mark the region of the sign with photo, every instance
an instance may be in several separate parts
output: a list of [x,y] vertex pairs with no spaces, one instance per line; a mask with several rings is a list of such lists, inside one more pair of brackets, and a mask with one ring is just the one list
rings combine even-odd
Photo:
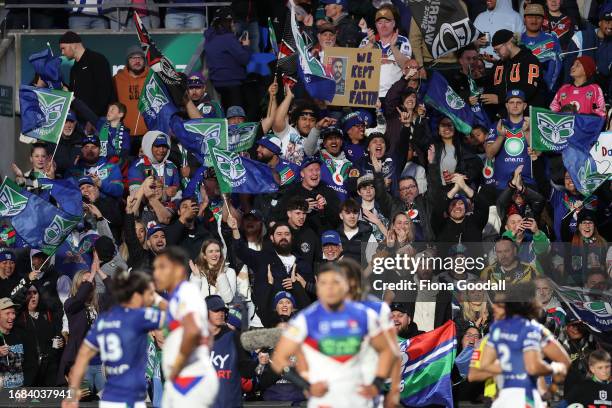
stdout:
[[348,48],[332,47],[325,49],[324,59],[323,63],[326,70],[336,82],[336,93],[330,105],[341,106],[368,107],[374,107],[378,99],[381,56],[381,50],[373,48]]

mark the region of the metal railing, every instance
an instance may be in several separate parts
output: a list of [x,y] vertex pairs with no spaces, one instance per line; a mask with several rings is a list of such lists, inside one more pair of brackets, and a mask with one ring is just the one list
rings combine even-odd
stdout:
[[[31,13],[33,9],[63,9],[72,10],[73,8],[90,9],[100,8],[104,12],[98,16],[106,16],[115,14],[117,23],[117,27],[113,30],[113,28],[108,29],[115,31],[121,31],[122,27],[120,21],[120,14],[121,10],[138,9],[148,8],[146,4],[127,4],[116,1],[111,1],[101,4],[99,7],[90,5],[70,4],[7,4],[3,7],[10,12],[11,9],[20,10],[27,9],[27,21],[28,25],[26,31],[31,31]],[[231,2],[227,1],[223,2],[191,3],[154,3],[153,6],[157,8],[204,8],[204,28],[208,27],[209,8],[217,8],[231,5]],[[0,21],[0,24],[4,25],[5,21]]]

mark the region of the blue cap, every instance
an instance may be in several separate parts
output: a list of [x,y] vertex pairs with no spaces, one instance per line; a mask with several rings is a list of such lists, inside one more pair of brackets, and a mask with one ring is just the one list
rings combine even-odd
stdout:
[[228,310],[225,304],[225,303],[221,297],[222,296],[216,295],[210,295],[205,298],[207,309],[210,311]]
[[84,146],[88,144],[93,144],[99,147],[100,147],[100,140],[96,137],[92,135],[88,136],[85,136],[82,140],[82,146]]
[[467,198],[467,197],[462,194],[455,194],[451,200],[449,202],[449,207],[452,202],[457,200],[461,200],[464,204],[466,210],[466,212],[469,207],[469,202]]
[[273,307],[275,308],[280,300],[285,299],[286,299],[290,300],[294,308],[295,306],[296,308],[296,303],[294,298],[292,294],[286,291],[280,291],[274,296],[273,303]]
[[92,177],[88,176],[83,176],[78,179],[78,184],[80,188],[81,185],[88,184],[95,185],[95,184]]
[[230,106],[227,110],[226,114],[226,118],[228,119],[234,117],[246,117],[246,114],[244,109],[240,106]]
[[69,111],[66,118],[67,121],[73,121],[73,122],[77,120],[77,118],[75,112],[71,110],[69,110]]
[[167,138],[164,134],[161,134],[157,136],[153,142],[152,146],[158,147],[159,146],[165,146],[169,148],[169,144]]
[[16,261],[16,257],[13,251],[9,249],[2,249],[4,250],[0,251],[0,262],[7,261],[11,261],[15,262]]
[[348,8],[348,4],[347,0],[321,0],[321,4],[335,4],[343,6],[343,8],[346,10]]
[[161,231],[164,232],[164,228],[160,225],[156,223],[152,223],[148,226],[147,231],[147,238],[151,237],[151,236],[157,232]]
[[309,156],[304,158],[300,167],[300,170],[303,170],[312,164],[316,164],[315,163],[320,165],[321,163],[320,159],[316,156]]
[[280,155],[282,151],[281,148],[281,142],[279,138],[273,135],[271,135],[267,137],[263,137],[257,141],[257,144],[262,146],[266,148],[276,155]]
[[256,218],[259,221],[263,221],[264,218],[262,213],[259,210],[255,209],[250,210],[250,211],[243,215],[243,218],[248,216],[252,216]]
[[339,128],[334,126],[330,126],[321,130],[320,135],[323,140],[327,137],[333,135],[337,135],[341,138],[342,138],[344,134],[342,130],[342,129]]
[[607,3],[602,6],[599,15],[599,19],[602,20],[612,20],[612,2],[608,1]]
[[360,111],[356,111],[348,114],[343,118],[343,124],[342,129],[346,134],[351,127],[361,124],[366,126],[366,121],[364,115],[359,112]]
[[512,98],[519,98],[524,102],[526,99],[525,93],[522,90],[518,89],[509,90],[506,96],[506,102],[510,100]]
[[341,245],[341,241],[340,236],[338,232],[334,230],[328,230],[323,233],[321,238],[321,242],[322,246],[329,245],[329,244],[334,245]]
[[205,81],[203,76],[199,73],[195,73],[191,75],[190,75],[187,80],[187,84],[189,88],[197,88],[202,87],[205,85]]

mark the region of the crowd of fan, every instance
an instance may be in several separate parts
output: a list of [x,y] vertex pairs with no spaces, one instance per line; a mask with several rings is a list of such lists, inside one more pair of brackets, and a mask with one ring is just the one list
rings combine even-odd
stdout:
[[[312,53],[320,58],[329,46],[376,47],[383,51],[377,109],[354,109],[331,106],[309,99],[301,83],[292,88],[272,79],[247,74],[246,67],[254,49],[235,23],[257,25],[257,18],[244,16],[244,0],[217,11],[206,36],[207,79],[200,72],[189,76],[185,105],[178,114],[183,118],[225,117],[231,125],[260,120],[260,133],[249,155],[271,168],[279,185],[278,193],[221,196],[214,169],[204,166],[172,136],[147,127],[138,109],[138,98],[149,69],[139,46],[126,51],[126,65],[113,77],[106,57],[90,49],[75,32],[66,32],[59,41],[63,56],[75,62],[66,85],[76,96],[58,145],[32,144],[29,170],[13,166],[17,183],[37,194],[39,178],[73,178],[81,189],[85,217],[77,235],[100,235],[88,252],[93,255],[91,268],[69,275],[63,266],[36,250],[4,248],[0,254],[0,371],[6,387],[63,385],[79,346],[97,316],[112,300],[107,278],[121,268],[150,271],[157,252],[169,245],[182,246],[191,258],[191,277],[207,300],[217,335],[226,324],[237,330],[284,325],[293,314],[315,300],[314,285],[319,263],[353,258],[365,272],[363,287],[370,287],[372,266],[380,257],[475,257],[489,252],[485,269],[466,272],[419,267],[414,275],[387,268],[381,276],[387,282],[430,280],[441,282],[506,280],[509,284],[535,280],[545,323],[566,347],[573,361],[565,386],[566,395],[587,376],[589,353],[611,346],[568,313],[554,293],[554,282],[606,292],[612,271],[610,181],[603,183],[591,198],[580,193],[558,154],[536,152],[529,148],[528,106],[607,118],[602,131],[610,128],[612,37],[612,3],[560,0],[514,5],[510,0],[460,1],[482,34],[474,44],[432,62],[417,21],[407,19],[405,6],[383,1],[322,0],[319,7],[309,1],[298,1],[300,27],[316,38]],[[399,337],[408,338],[453,319],[457,325],[459,375],[466,376],[466,357],[486,333],[493,318],[486,292],[413,291],[409,295],[370,290],[390,303]],[[480,104],[493,122],[491,129],[476,125],[468,135],[459,132],[452,121],[423,103],[428,81],[434,70],[442,74],[465,103]],[[252,355],[240,350],[242,391],[248,399],[301,400],[301,392],[269,370],[269,349]],[[154,400],[161,380],[159,369],[163,332],[152,332],[147,373]],[[107,27],[106,17],[79,12],[70,16],[71,29]],[[462,382],[456,386],[455,399],[483,400],[483,384]],[[103,366],[93,363],[86,376],[92,399],[104,386]],[[540,62],[531,50],[548,43],[555,53],[588,49]],[[177,27],[173,18],[204,17],[193,9],[166,13],[166,27]],[[269,8],[275,21],[285,21],[286,7]],[[507,151],[507,136],[523,141],[517,151]],[[252,81],[270,85],[263,93]],[[472,79],[480,91],[470,93]],[[38,76],[32,84],[46,86]]]

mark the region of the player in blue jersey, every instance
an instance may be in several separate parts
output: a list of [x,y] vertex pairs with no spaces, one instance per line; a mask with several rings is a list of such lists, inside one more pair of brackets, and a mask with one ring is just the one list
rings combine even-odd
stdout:
[[[532,282],[516,284],[507,290],[505,303],[506,317],[492,324],[488,341],[483,353],[480,369],[488,372],[492,375],[499,375],[498,380],[499,393],[491,408],[522,407],[538,408],[544,406],[537,385],[538,377],[552,375],[555,382],[561,381],[566,374],[570,364],[569,356],[548,330],[534,320],[541,310],[535,297],[535,287]],[[545,362],[544,357],[552,361],[551,363]]]
[[[363,408],[372,406],[372,399],[378,396],[388,376],[395,357],[378,322],[378,317],[374,311],[358,303],[346,301],[349,285],[344,271],[334,263],[328,263],[321,266],[317,278],[317,295],[319,300],[298,314],[289,324],[278,343],[271,361],[273,369],[304,390],[309,397],[308,407],[332,406],[336,408]],[[379,357],[374,380],[368,383],[361,369],[364,355],[363,351],[368,343],[375,349]],[[302,351],[303,362],[297,361],[300,372],[290,364],[290,357]]]
[[78,408],[78,394],[80,386],[90,360],[98,353],[104,365],[107,381],[99,404],[99,408],[144,408],[147,388],[145,373],[147,357],[146,353],[148,332],[159,328],[163,325],[165,316],[163,311],[149,307],[155,302],[165,307],[165,302],[160,301],[150,277],[142,272],[130,272],[125,271],[116,274],[113,279],[113,294],[119,304],[99,316],[84,340],[70,374],[69,387],[75,398],[63,401],[62,408]]

